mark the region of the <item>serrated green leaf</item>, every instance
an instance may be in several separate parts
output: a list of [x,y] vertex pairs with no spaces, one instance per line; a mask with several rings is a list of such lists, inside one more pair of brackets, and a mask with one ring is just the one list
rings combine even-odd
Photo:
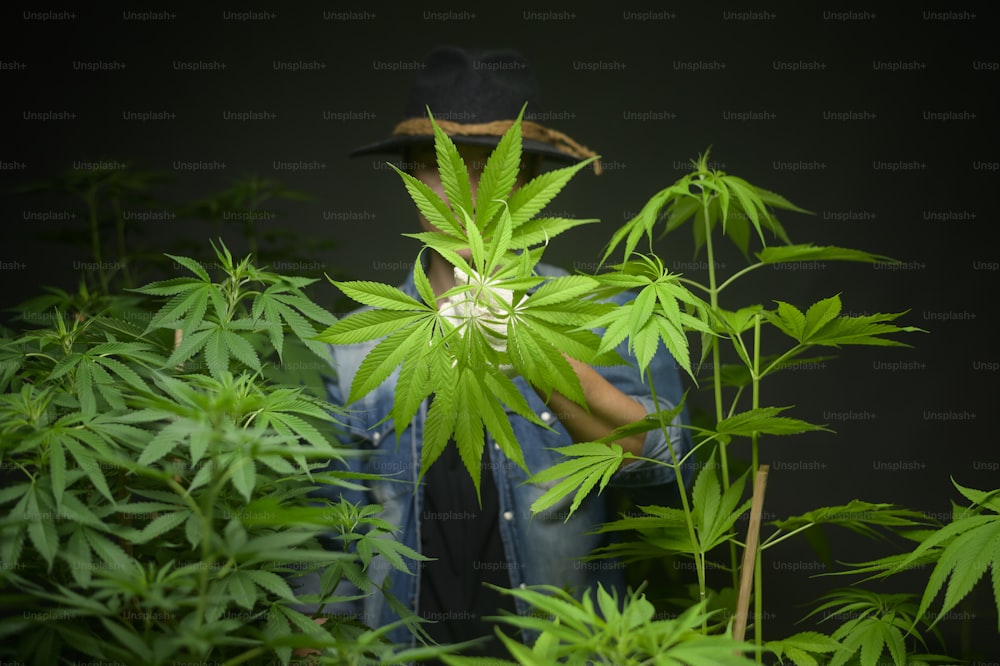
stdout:
[[532,513],[536,515],[545,511],[575,491],[574,499],[563,522],[568,521],[594,486],[600,482],[600,490],[604,489],[613,473],[620,467],[625,456],[624,450],[617,444],[607,444],[590,442],[577,444],[555,449],[561,454],[572,458],[539,472],[528,479],[528,483],[547,483],[558,479],[562,480],[544,492],[531,506]]
[[535,215],[541,211],[562,189],[576,173],[598,158],[592,157],[569,166],[548,171],[540,174],[516,190],[509,199],[509,204],[512,228],[517,229],[529,221]]
[[844,344],[879,346],[894,346],[905,347],[910,345],[880,336],[904,332],[926,332],[916,327],[901,327],[885,323],[899,317],[904,313],[880,314],[867,316],[849,317],[839,317],[828,322],[804,341],[810,344],[837,347]]
[[382,338],[427,316],[423,313],[406,313],[388,310],[363,310],[343,318],[320,334],[317,339],[331,344],[346,345]]
[[272,572],[259,570],[247,569],[242,572],[247,576],[259,587],[283,599],[294,602],[296,598],[293,592],[285,579]]
[[114,570],[123,571],[131,566],[133,561],[118,545],[90,528],[84,528],[83,533],[90,547],[104,563]]
[[490,222],[510,193],[516,181],[521,164],[522,145],[521,138],[521,122],[524,111],[523,105],[515,121],[500,139],[488,158],[479,180],[476,196],[476,208],[475,223],[482,229]]
[[775,301],[779,304],[775,312],[765,312],[769,321],[782,331],[797,341],[802,342],[805,323],[805,315],[793,305],[780,301]]
[[398,289],[381,283],[365,281],[349,281],[347,282],[334,282],[334,285],[352,299],[365,305],[386,310],[403,311],[425,311],[430,307],[414,299]]
[[428,345],[433,329],[434,317],[425,317],[424,321],[416,325],[400,329],[384,338],[363,359],[353,380],[347,404],[353,403],[385,381],[389,376],[402,362],[405,356],[412,353],[418,348],[422,348]]
[[585,219],[579,219],[555,217],[545,217],[531,220],[519,226],[512,231],[509,249],[514,250],[520,250],[546,242],[566,231],[582,225],[597,223],[601,220],[591,218]]
[[425,305],[436,308],[437,306],[437,298],[423,268],[422,256],[423,252],[418,255],[414,265],[413,275],[415,288],[420,296],[423,300]]
[[240,606],[247,609],[252,609],[256,602],[257,592],[252,578],[245,571],[239,570],[227,577],[227,584],[226,588],[234,601]]
[[59,548],[59,541],[54,521],[48,512],[43,513],[40,508],[38,497],[38,489],[36,485],[28,494],[25,516],[28,522],[27,532],[32,545],[35,549],[45,560],[48,566],[48,571],[51,571],[54,560]]
[[134,544],[142,544],[147,543],[165,534],[171,530],[179,526],[187,520],[191,514],[187,510],[161,514],[151,521],[136,535],[129,537],[128,540]]
[[737,414],[722,420],[716,426],[715,431],[729,436],[739,436],[750,437],[755,432],[760,434],[779,435],[797,434],[812,431],[828,431],[826,427],[815,425],[798,419],[776,416],[789,407],[762,407]]
[[203,282],[211,282],[211,278],[199,262],[189,258],[168,254],[164,254],[177,263],[187,268],[191,271]]
[[997,513],[1000,513],[1000,489],[987,492],[965,487],[959,484],[952,479],[952,483],[961,494],[974,505],[982,506],[990,509]]
[[65,453],[59,439],[53,439],[50,444],[48,452],[49,456],[52,491],[53,496],[57,508],[61,507],[63,495],[66,487],[66,466]]
[[834,296],[817,302],[808,308],[805,317],[805,322],[802,337],[807,340],[816,332],[839,315],[841,310],[841,302],[838,294]]
[[256,483],[256,465],[254,459],[250,457],[238,457],[234,462],[230,479],[233,486],[243,497],[247,503],[251,500]]
[[851,261],[873,263],[894,263],[898,261],[889,257],[857,250],[832,246],[817,246],[810,244],[801,244],[797,245],[774,246],[763,249],[756,255],[762,264],[770,264],[803,261]]
[[447,204],[429,187],[424,183],[406,172],[402,171],[392,164],[388,163],[391,168],[401,177],[408,192],[419,210],[430,223],[438,229],[458,237],[464,236],[461,226],[457,221],[454,214]]
[[169,453],[186,438],[191,425],[187,420],[178,420],[169,423],[159,430],[139,456],[137,462],[141,465],[149,465],[159,460]]
[[598,282],[591,277],[579,275],[557,277],[549,280],[542,284],[518,309],[522,311],[529,311],[546,308],[555,304],[564,303],[568,301],[577,302],[584,296],[596,288]]

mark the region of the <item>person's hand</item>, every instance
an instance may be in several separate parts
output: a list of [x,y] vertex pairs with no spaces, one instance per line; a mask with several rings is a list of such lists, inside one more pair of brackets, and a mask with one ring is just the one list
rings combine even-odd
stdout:
[[[443,299],[439,306],[442,315],[458,329],[460,335],[464,335],[467,326],[476,326],[483,334],[490,346],[500,354],[506,354],[509,314],[510,310],[513,306],[513,291],[508,289],[493,287],[489,289],[473,289],[453,297]],[[454,273],[457,286],[470,284],[470,276],[455,266]],[[517,372],[511,364],[500,364],[499,369],[510,378],[517,376]]]

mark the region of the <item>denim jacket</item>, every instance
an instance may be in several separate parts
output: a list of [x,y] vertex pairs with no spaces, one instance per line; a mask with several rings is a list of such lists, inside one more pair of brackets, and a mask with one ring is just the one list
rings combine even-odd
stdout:
[[[616,518],[609,494],[592,492],[567,520],[567,512],[575,493],[543,512],[532,516],[529,507],[557,481],[544,484],[526,483],[528,475],[487,436],[501,513],[500,528],[512,588],[546,583],[579,592],[598,583],[624,591],[623,565],[614,559],[584,562],[579,559],[611,541],[608,535],[589,533],[598,525]],[[331,490],[351,502],[377,503],[383,507],[381,518],[398,527],[397,539],[419,553],[421,544],[422,488],[417,487],[427,400],[408,424],[398,424],[385,417],[391,412],[398,368],[384,383],[349,406],[347,415],[338,417],[347,427],[343,442],[372,454],[348,458],[350,470],[386,475],[393,479],[368,482],[369,492]],[[513,380],[533,410],[552,430],[542,428],[508,409],[508,415],[528,469],[535,474],[567,459],[553,450],[574,443],[559,420],[521,376]],[[672,468],[638,460],[620,468],[608,484],[640,503],[666,504],[678,496]],[[355,344],[330,346],[334,374],[325,380],[330,402],[343,406],[358,366],[379,340]],[[413,575],[402,574],[377,556],[367,570],[376,587],[381,587],[388,575],[391,594],[418,613],[420,576],[417,563],[409,563]],[[649,413],[657,410],[647,384],[642,381],[625,341],[616,350],[631,364],[594,368],[619,389],[641,403]],[[660,409],[669,409],[680,402],[683,390],[675,360],[661,345],[647,371],[653,377]],[[363,599],[363,607],[347,610],[373,628],[399,620],[379,590]],[[662,430],[651,430],[646,435],[642,457],[671,462],[671,454]],[[673,425],[668,430],[677,458],[690,450],[690,433]],[[393,642],[408,643],[413,639],[402,625],[388,635]],[[411,274],[399,289],[420,301]],[[541,264],[535,270],[545,276],[566,275],[565,271]],[[611,299],[620,304],[633,299],[635,294],[622,293]],[[518,599],[517,610],[525,615],[530,609]],[[687,419],[683,412],[674,424]],[[685,466],[683,477],[689,476],[689,466]]]

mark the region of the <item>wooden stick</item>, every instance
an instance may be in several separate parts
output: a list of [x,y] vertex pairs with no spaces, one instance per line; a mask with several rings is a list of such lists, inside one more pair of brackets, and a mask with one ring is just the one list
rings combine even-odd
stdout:
[[752,500],[751,509],[746,541],[746,547],[743,556],[734,628],[734,638],[739,641],[744,640],[748,619],[748,612],[753,582],[756,557],[766,482],[769,466],[761,465],[757,472]]

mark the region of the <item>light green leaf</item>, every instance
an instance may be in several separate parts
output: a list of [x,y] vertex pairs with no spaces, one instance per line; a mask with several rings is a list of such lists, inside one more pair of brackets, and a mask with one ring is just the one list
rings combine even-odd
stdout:
[[569,166],[544,172],[519,188],[510,196],[509,203],[512,225],[515,230],[530,221],[532,217],[541,211],[556,196],[575,174],[598,158],[592,157]]
[[157,461],[169,453],[186,438],[191,426],[189,420],[183,419],[170,422],[159,430],[140,455],[137,461],[140,465],[148,466]]
[[803,329],[803,338],[807,339],[811,338],[813,334],[838,316],[841,310],[841,302],[838,294],[834,296],[820,301],[810,306],[805,315],[805,323]]
[[254,458],[247,456],[245,457],[239,457],[233,462],[232,475],[230,479],[233,486],[243,497],[247,503],[251,500],[256,483],[256,468]]
[[343,318],[320,334],[317,339],[331,344],[344,345],[382,338],[427,316],[425,313],[402,312],[387,310],[363,310]]
[[451,138],[440,128],[433,117],[431,109],[427,107],[428,116],[432,124],[437,165],[443,187],[447,198],[453,208],[460,208],[470,212],[473,210],[473,202],[467,168],[459,152]]
[[50,572],[59,547],[59,542],[54,520],[48,510],[44,514],[41,510],[38,500],[38,489],[36,485],[29,493],[27,503],[25,516],[28,522],[27,532],[31,542],[35,549],[45,560]]
[[238,570],[227,577],[227,590],[237,604],[243,608],[250,609],[255,605],[257,596],[256,589],[252,578],[245,571]]
[[206,270],[196,261],[190,258],[166,254],[167,257],[187,268],[191,271],[203,282],[210,283],[211,279]]
[[464,237],[463,231],[454,214],[447,204],[429,187],[424,183],[406,172],[402,171],[392,164],[388,163],[390,167],[400,175],[408,192],[420,211],[435,228],[458,237]]
[[506,201],[516,181],[520,169],[522,148],[521,135],[521,121],[524,111],[523,105],[515,121],[501,138],[488,158],[479,180],[476,196],[476,210],[475,223],[480,228],[484,228],[503,205],[500,200]]
[[801,261],[851,261],[873,263],[898,263],[897,260],[882,255],[874,254],[863,251],[831,246],[817,246],[810,244],[801,244],[797,245],[775,246],[762,249],[757,255],[761,263],[766,264],[783,263]]
[[559,463],[530,477],[527,482],[536,484],[545,483],[561,478],[562,480],[542,494],[530,507],[533,514],[542,513],[575,491],[574,499],[568,511],[564,523],[575,512],[595,485],[600,484],[599,488],[602,492],[613,474],[621,465],[626,455],[621,446],[615,443],[609,444],[590,442],[561,447],[555,451],[573,458]]
[[135,544],[142,544],[147,543],[165,534],[185,522],[191,514],[190,511],[184,510],[159,515],[151,521],[136,535],[129,537],[129,541]]
[[382,340],[366,355],[353,379],[348,404],[353,403],[385,381],[397,366],[401,364],[405,356],[428,345],[436,313],[419,324],[399,329]]
[[296,598],[293,592],[285,579],[272,572],[252,569],[248,569],[241,572],[249,578],[259,587],[285,600],[294,602]]
[[777,310],[772,312],[764,312],[769,321],[782,331],[797,341],[802,342],[805,325],[805,315],[792,305],[781,301],[775,301],[779,304]]
[[51,480],[53,497],[57,508],[61,507],[63,496],[66,486],[66,466],[65,453],[59,439],[53,439],[50,444],[48,452],[49,456]]
[[570,301],[575,303],[597,287],[598,282],[591,277],[579,275],[556,277],[547,281],[538,288],[526,301],[523,305],[519,307],[519,311],[529,312],[535,309],[541,309],[553,305]]
[[818,426],[798,419],[776,416],[789,407],[762,407],[737,414],[722,420],[716,426],[716,432],[730,436],[741,436],[750,437],[754,433],[774,435],[785,435],[820,430],[830,432],[826,427]]
[[349,297],[365,305],[387,310],[404,311],[426,311],[428,306],[414,299],[398,289],[381,283],[365,281],[348,281],[332,283]]
[[253,347],[244,337],[239,334],[229,331],[221,331],[220,335],[224,341],[229,353],[235,358],[245,365],[257,371],[261,371],[261,364],[260,359]]

